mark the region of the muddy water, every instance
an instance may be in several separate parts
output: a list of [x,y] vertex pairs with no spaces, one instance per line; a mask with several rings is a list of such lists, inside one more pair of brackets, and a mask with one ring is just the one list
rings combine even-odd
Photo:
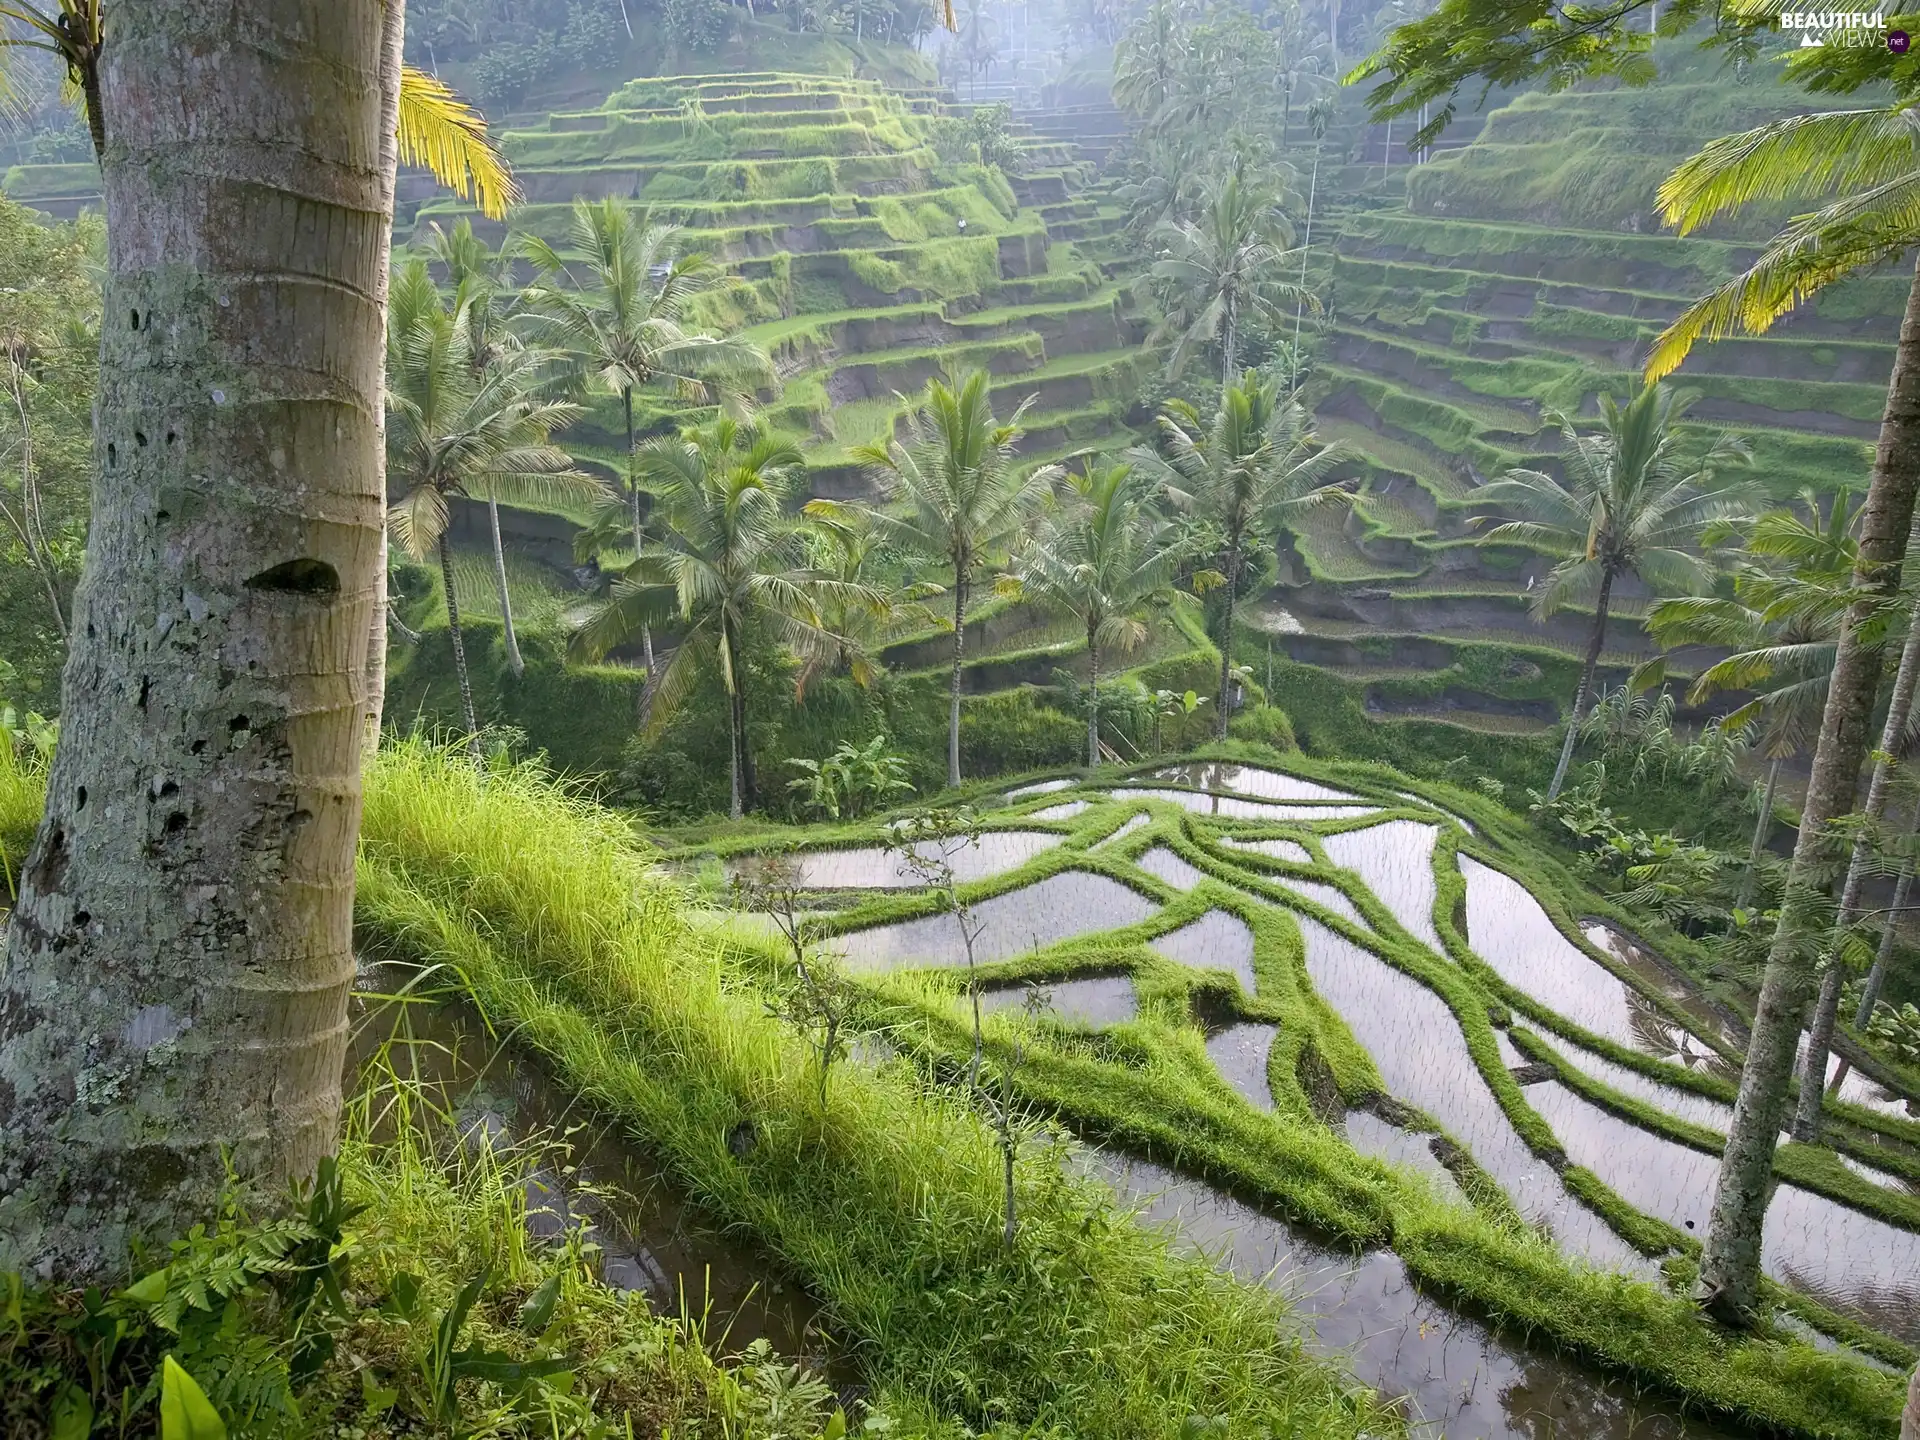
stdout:
[[1163,768],[1152,772],[1150,778],[1212,790],[1224,790],[1267,799],[1317,801],[1353,801],[1358,796],[1278,772],[1232,764],[1195,763]]
[[1155,846],[1134,862],[1140,869],[1179,890],[1188,890],[1205,878],[1205,874],[1166,846]]
[[1137,1001],[1131,980],[1126,974],[1109,974],[1029,985],[1000,986],[981,990],[982,1013],[1006,1010],[1025,1010],[1032,996],[1034,1011],[1063,1020],[1095,1027],[1130,1021],[1137,1013]]
[[1440,955],[1446,954],[1432,920],[1437,888],[1432,866],[1438,827],[1410,821],[1396,821],[1325,837],[1322,844],[1331,863],[1355,872],[1406,931]]
[[1305,847],[1291,840],[1279,839],[1247,840],[1223,837],[1221,843],[1232,848],[1247,850],[1267,855],[1280,860],[1305,865],[1313,864],[1312,857]]
[[1507,875],[1462,855],[1460,865],[1466,884],[1467,943],[1506,981],[1571,1022],[1597,1034],[1664,1059],[1680,1059],[1683,1031],[1652,1002],[1565,938],[1529,890]]
[[[1108,877],[1079,872],[1066,872],[974,905],[973,918],[981,927],[972,947],[975,961],[982,963],[1003,960],[1086,933],[1118,928],[1142,921],[1156,909],[1150,900]],[[908,966],[949,966],[965,964],[967,958],[956,915],[936,914],[833,937],[823,948],[840,953],[851,971],[873,971]]]
[[[1775,1278],[1909,1341],[1920,1340],[1920,1236],[1789,1184],[1780,1183],[1768,1207],[1763,1230],[1763,1269]],[[1555,1081],[1527,1087],[1528,1099],[1553,1128],[1574,1162],[1591,1169],[1635,1207],[1696,1235],[1705,1236],[1718,1175],[1719,1159],[1643,1130],[1585,1100]]]
[[[855,888],[898,888],[923,886],[929,882],[912,868],[904,848],[866,847],[796,852],[779,857],[792,863],[799,884],[810,889]],[[957,883],[970,883],[1012,870],[1060,842],[1060,835],[1031,831],[993,831],[981,833],[976,844],[965,845],[946,858]],[[940,859],[940,849],[928,841],[914,847],[914,854],[926,863]],[[751,873],[757,857],[747,857],[728,863],[729,876]]]
[[820,1308],[766,1252],[724,1232],[695,1209],[646,1151],[580,1108],[536,1058],[489,1035],[476,1014],[460,1006],[418,1003],[402,1006],[366,1000],[349,1061],[349,1073],[357,1073],[384,1040],[396,1036],[395,1067],[444,1086],[463,1128],[485,1132],[498,1142],[568,1133],[571,1169],[561,1175],[543,1166],[527,1182],[528,1227],[538,1236],[556,1239],[570,1224],[587,1221],[601,1250],[600,1277],[615,1289],[644,1291],[657,1312],[702,1320],[708,1340],[733,1351],[765,1336],[782,1355],[821,1354],[827,1339],[818,1328]]
[[1345,894],[1335,886],[1329,883],[1278,876],[1266,876],[1267,882],[1279,888],[1294,892],[1314,902],[1365,930],[1371,928]]
[[1153,788],[1129,788],[1117,792],[1120,796],[1169,801],[1196,813],[1228,818],[1287,820],[1339,819],[1378,813],[1373,806],[1285,804],[1180,790]]
[[1225,970],[1235,975],[1247,996],[1256,994],[1256,980],[1253,966],[1254,940],[1250,927],[1236,916],[1220,910],[1210,910],[1195,920],[1150,942],[1150,948],[1176,962],[1196,968]]
[[1653,1271],[1650,1262],[1626,1245],[1594,1214],[1568,1193],[1553,1170],[1531,1153],[1492,1095],[1470,1055],[1456,1018],[1437,994],[1375,956],[1303,916],[1297,921],[1305,944],[1306,967],[1317,991],[1341,1016],[1372,1057],[1389,1092],[1441,1122],[1503,1189],[1527,1220],[1549,1228],[1565,1249],[1599,1266],[1645,1275]]
[[1226,1082],[1255,1108],[1265,1111],[1273,1110],[1272,1093],[1267,1071],[1269,1053],[1278,1028],[1271,1024],[1243,1022],[1230,1025],[1209,1036],[1206,1042],[1207,1053]]
[[1421,1423],[1416,1434],[1457,1440],[1731,1440],[1732,1433],[1680,1416],[1673,1408],[1618,1381],[1595,1375],[1560,1357],[1529,1351],[1418,1294],[1399,1258],[1385,1250],[1355,1256],[1313,1243],[1261,1211],[1147,1162],[1096,1153],[1090,1166],[1123,1195],[1142,1205],[1142,1222],[1171,1226],[1183,1246],[1200,1252],[1248,1283],[1264,1283],[1286,1295],[1312,1347],[1349,1365],[1363,1382],[1398,1398]]

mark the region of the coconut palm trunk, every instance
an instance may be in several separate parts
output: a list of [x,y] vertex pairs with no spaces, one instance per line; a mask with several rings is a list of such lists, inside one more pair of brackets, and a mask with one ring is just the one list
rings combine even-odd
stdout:
[[1750,903],[1757,887],[1759,859],[1771,831],[1778,777],[1782,761],[1777,755],[1770,760],[1763,795],[1750,846],[1746,872],[1734,908],[1745,910]]
[[1758,1290],[1762,1224],[1771,1187],[1773,1150],[1787,1104],[1787,1086],[1812,984],[1806,952],[1823,900],[1823,877],[1837,858],[1832,822],[1853,810],[1881,671],[1880,651],[1862,640],[1862,631],[1898,588],[1920,480],[1920,282],[1910,289],[1861,526],[1855,590],[1841,633],[1802,819],[1763,982],[1721,1170],[1700,1275],[1701,1297],[1717,1314],[1744,1322],[1753,1313]]
[[[627,475],[635,556],[636,562],[644,557],[643,522],[640,490],[632,469],[632,461],[636,440],[633,416],[632,390],[631,386],[622,389],[628,471]],[[641,631],[645,669],[650,683],[655,671],[655,657],[650,624],[643,624]]]
[[[1902,865],[1875,960],[1865,980],[1855,1016],[1855,1028],[1864,1031],[1872,1018],[1896,941],[1900,917],[1904,911],[1914,879],[1914,865],[1909,859]],[[1908,830],[1910,834],[1920,833],[1920,808]]]
[[962,561],[957,567],[954,591],[954,635],[951,673],[948,748],[948,784],[950,788],[961,785],[960,744],[960,724],[966,614],[969,601],[969,581],[966,562]]
[[1920,607],[1912,612],[1885,719],[1864,814],[1866,824],[1855,838],[1835,924],[1832,953],[1820,987],[1806,1047],[1799,1100],[1792,1129],[1793,1139],[1802,1143],[1817,1143],[1822,1129],[1822,1104],[1829,1057],[1846,972],[1839,959],[1842,940],[1859,916],[1861,894],[1872,857],[1874,831],[1885,814],[1891,796],[1893,773],[1892,758],[1903,746],[1920,670]]
[[496,587],[502,616],[504,642],[508,663],[513,674],[518,677],[524,673],[524,663],[517,641],[511,598],[504,558],[497,499],[489,495],[487,503]]
[[449,637],[454,660],[469,753],[476,764],[481,763],[483,756],[479,739],[479,726],[473,695],[448,540],[443,530],[436,545],[442,576],[449,627]]
[[1221,628],[1220,661],[1216,714],[1214,723],[1216,738],[1225,740],[1228,731],[1231,652],[1243,536],[1236,528],[1230,540],[1226,566],[1225,597],[1226,601]]
[[1090,618],[1088,625],[1088,646],[1090,661],[1089,711],[1088,730],[1088,763],[1090,767],[1100,764],[1099,741],[1099,688],[1101,676],[1100,649],[1097,637],[1098,621]]
[[1599,659],[1603,650],[1614,574],[1610,570],[1603,572],[1597,599],[1595,620],[1584,659],[1581,677],[1561,752],[1547,794],[1547,801],[1554,801],[1562,790],[1581,727],[1594,694],[1594,685]]
[[148,0],[117,11],[97,90],[108,242],[92,522],[63,686],[63,730],[43,821],[22,873],[0,1001],[0,1265],[61,1284],[122,1279],[136,1238],[158,1244],[215,1215],[230,1173],[276,1197],[335,1145],[352,978],[351,921],[364,694],[380,552],[381,285],[392,184],[383,133],[381,0]]
[[[388,0],[383,13],[381,47],[380,179],[385,210],[391,214],[397,185],[399,108],[404,46],[405,0]],[[383,719],[389,609],[387,548],[389,535],[384,522],[380,532],[375,583],[375,596],[369,618],[363,704],[363,750],[369,758],[378,751]],[[390,288],[391,226],[382,235],[382,254],[379,260],[376,298],[381,324],[380,348],[385,354],[387,305]],[[385,406],[379,412],[381,437],[379,454],[380,478],[377,488],[383,507],[388,499],[385,475]]]

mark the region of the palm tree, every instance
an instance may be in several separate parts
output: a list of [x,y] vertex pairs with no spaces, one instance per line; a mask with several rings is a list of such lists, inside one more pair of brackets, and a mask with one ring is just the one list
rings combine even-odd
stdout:
[[1225,596],[1220,643],[1220,673],[1214,720],[1217,735],[1224,739],[1230,714],[1231,650],[1241,568],[1252,549],[1273,539],[1284,526],[1319,506],[1346,503],[1347,492],[1325,480],[1346,455],[1339,445],[1317,448],[1307,412],[1292,398],[1281,399],[1278,380],[1265,380],[1249,369],[1237,384],[1227,385],[1210,427],[1203,432],[1196,411],[1177,401],[1159,421],[1165,456],[1141,447],[1131,453],[1147,472],[1168,482],[1176,500],[1190,504],[1219,528]]
[[1748,452],[1736,439],[1722,434],[1699,459],[1686,456],[1678,426],[1690,403],[1663,386],[1649,385],[1623,408],[1610,396],[1602,396],[1602,430],[1581,435],[1567,416],[1555,414],[1565,443],[1565,480],[1534,469],[1512,469],[1477,492],[1476,501],[1520,516],[1488,530],[1483,543],[1527,545],[1557,559],[1533,603],[1534,615],[1543,620],[1571,601],[1590,600],[1595,616],[1572,712],[1547,798],[1553,801],[1561,790],[1593,690],[1615,583],[1634,575],[1658,591],[1704,590],[1714,569],[1695,549],[1708,527],[1746,513],[1747,486],[1719,478],[1720,469],[1745,462]]
[[1167,523],[1152,508],[1152,492],[1146,472],[1124,464],[1100,470],[1091,467],[1066,475],[1063,498],[1042,514],[1039,526],[1013,557],[1021,586],[1076,617],[1085,629],[1090,665],[1088,728],[1088,765],[1099,764],[1099,688],[1103,648],[1131,652],[1145,640],[1148,630],[1136,613],[1149,600],[1167,594],[1184,555],[1167,541]]
[[1149,337],[1151,343],[1174,337],[1168,363],[1169,374],[1179,375],[1196,349],[1218,346],[1223,386],[1230,384],[1237,371],[1240,338],[1248,321],[1280,322],[1288,300],[1302,300],[1318,309],[1317,302],[1299,285],[1281,277],[1292,235],[1281,210],[1278,187],[1249,176],[1250,166],[1237,157],[1225,174],[1208,184],[1197,218],[1166,221],[1153,232],[1158,254],[1142,281],[1163,305],[1163,317]]
[[946,564],[952,572],[953,640],[948,743],[948,785],[961,784],[959,729],[966,621],[976,572],[996,552],[1006,550],[1062,471],[1055,465],[1024,471],[1015,462],[1021,419],[1033,399],[1023,402],[1005,425],[993,416],[988,373],[976,369],[946,383],[930,379],[919,404],[907,413],[908,439],[905,445],[894,439],[857,448],[855,456],[869,466],[885,497],[885,504],[862,509],[877,536],[902,550]]
[[[1920,279],[1910,289],[1860,526],[1861,543],[1796,844],[1765,972],[1722,1166],[1700,1276],[1700,1296],[1718,1314],[1744,1323],[1758,1296],[1760,1241],[1776,1142],[1812,978],[1811,945],[1842,843],[1832,823],[1853,811],[1881,676],[1881,647],[1872,633],[1899,587],[1920,481]],[[1671,174],[1659,191],[1663,217],[1685,233],[1755,199],[1824,203],[1793,218],[1747,270],[1683,312],[1657,340],[1647,369],[1652,377],[1674,369],[1698,339],[1763,331],[1802,300],[1837,279],[1904,257],[1920,238],[1914,203],[1920,192],[1919,114],[1897,103],[1883,108],[1797,116],[1715,141]]]
[[[526,240],[524,249],[539,273],[539,281],[525,293],[524,304],[544,319],[543,340],[575,356],[584,374],[621,399],[624,421],[627,482],[635,558],[644,553],[643,495],[634,477],[634,395],[658,387],[681,399],[703,404],[717,399],[740,402],[741,388],[770,372],[770,363],[759,347],[737,337],[717,337],[688,329],[689,306],[722,275],[704,254],[679,252],[681,227],[653,222],[650,212],[614,197],[574,201],[567,249],[557,249],[537,237]],[[650,625],[642,634],[648,672],[654,667]]]
[[1172,0],[1153,0],[1144,15],[1127,30],[1115,47],[1112,92],[1114,103],[1140,120],[1152,120],[1167,103],[1179,68],[1188,27],[1182,23],[1179,6]]
[[879,672],[879,655],[884,647],[908,631],[939,622],[924,600],[944,592],[945,586],[926,581],[893,582],[886,578],[879,538],[864,513],[827,501],[811,501],[803,510],[808,522],[803,536],[812,550],[812,568],[847,588],[822,597],[819,609],[822,626],[833,639],[834,653],[827,666],[813,665],[801,673],[802,688],[823,668],[846,673],[862,688],[870,687]]
[[1727,733],[1758,726],[1758,747],[1769,762],[1736,909],[1745,909],[1754,897],[1760,855],[1770,833],[1779,772],[1783,761],[1804,750],[1816,733],[1834,657],[1835,640],[1857,549],[1851,530],[1856,511],[1844,496],[1834,497],[1822,521],[1819,498],[1808,492],[1800,497],[1805,510],[1779,509],[1761,514],[1744,537],[1747,560],[1734,571],[1731,596],[1692,596],[1663,600],[1648,613],[1648,630],[1663,647],[1693,644],[1728,648],[1731,653],[1699,674],[1688,694],[1694,704],[1725,691],[1751,691],[1753,697],[1718,721]]
[[[427,253],[444,268],[454,289],[454,308],[466,314],[469,362],[477,382],[508,348],[518,348],[518,339],[508,327],[520,297],[513,278],[513,265],[521,247],[512,235],[495,251],[475,235],[469,220],[462,218],[450,234],[433,225]],[[524,672],[524,662],[518,643],[499,520],[499,497],[489,490],[487,502],[498,601],[502,614],[504,644],[510,669],[517,676]]]
[[649,674],[645,725],[656,733],[683,703],[704,663],[716,669],[728,697],[730,813],[735,820],[757,802],[757,785],[747,730],[744,649],[751,635],[771,627],[807,663],[831,659],[836,639],[820,623],[820,602],[858,600],[862,590],[809,570],[798,526],[787,511],[804,484],[804,465],[798,450],[783,440],[758,435],[750,424],[723,417],[707,428],[689,427],[678,437],[644,441],[635,452],[635,473],[662,511],[661,545],[637,556],[575,633],[574,650],[587,659],[604,655],[647,625],[671,618],[683,625],[683,637],[659,675]]
[[388,342],[387,441],[390,484],[401,493],[390,511],[396,540],[417,559],[437,552],[445,593],[451,642],[467,735],[478,759],[478,728],[448,538],[451,496],[476,496],[526,504],[587,503],[604,492],[599,482],[575,469],[569,456],[547,443],[552,430],[577,417],[579,406],[544,396],[547,357],[519,347],[504,349],[482,370],[473,369],[472,312],[466,305],[449,305],[437,290],[423,259],[414,259],[397,276],[391,295]]

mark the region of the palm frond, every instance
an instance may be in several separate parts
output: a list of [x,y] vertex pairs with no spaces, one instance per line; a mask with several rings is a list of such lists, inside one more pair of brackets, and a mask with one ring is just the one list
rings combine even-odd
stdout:
[[399,152],[402,163],[424,166],[458,196],[473,201],[489,218],[501,219],[519,196],[509,165],[490,138],[485,118],[435,77],[409,66],[402,68],[398,126]]

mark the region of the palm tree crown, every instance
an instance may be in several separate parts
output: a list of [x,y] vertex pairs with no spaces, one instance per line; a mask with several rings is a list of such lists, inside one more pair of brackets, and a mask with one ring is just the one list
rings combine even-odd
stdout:
[[1515,468],[1479,490],[1476,501],[1519,517],[1494,526],[1485,537],[1488,543],[1520,543],[1552,557],[1555,563],[1534,597],[1533,610],[1543,619],[1570,603],[1592,603],[1596,615],[1569,728],[1547,798],[1558,797],[1591,695],[1614,586],[1622,576],[1636,576],[1657,592],[1697,592],[1708,587],[1716,568],[1696,547],[1707,527],[1747,514],[1751,490],[1746,480],[1722,479],[1722,471],[1747,461],[1745,445],[1729,435],[1717,436],[1703,456],[1689,456],[1679,424],[1690,403],[1664,386],[1649,386],[1622,408],[1610,395],[1602,398],[1602,429],[1582,435],[1567,416],[1555,415],[1564,439],[1564,479],[1537,469]]
[[633,561],[575,633],[575,650],[594,658],[629,640],[643,626],[672,621],[683,627],[680,642],[656,679],[650,676],[646,724],[656,731],[683,703],[702,664],[713,665],[729,698],[732,812],[736,818],[756,799],[756,781],[745,729],[744,650],[752,635],[771,629],[805,661],[830,661],[836,641],[820,621],[821,601],[859,599],[862,590],[811,570],[789,506],[804,480],[804,461],[790,442],[759,435],[750,424],[722,417],[708,427],[689,427],[677,437],[644,441],[635,454],[636,476],[659,508],[661,543]]
[[987,372],[974,370],[949,383],[931,380],[919,405],[907,414],[908,439],[864,446],[855,452],[873,471],[889,504],[864,509],[869,523],[880,538],[902,550],[946,563],[952,574],[954,644],[949,713],[949,785],[960,784],[959,703],[967,610],[975,573],[991,554],[1005,550],[1061,472],[1056,465],[1022,471],[1015,456],[1021,418],[1033,400],[1024,401],[1005,425],[995,420]]
[[1088,729],[1088,764],[1099,764],[1098,693],[1103,651],[1133,651],[1147,638],[1147,626],[1136,613],[1148,600],[1168,593],[1185,553],[1169,541],[1167,521],[1153,509],[1151,479],[1133,466],[1124,464],[1104,469],[1089,468],[1066,475],[1061,497],[1043,513],[1038,528],[1014,556],[1021,587],[1077,617],[1086,632],[1091,671]]
[[579,414],[578,406],[542,393],[550,357],[518,347],[507,348],[482,372],[472,368],[471,312],[466,304],[448,304],[434,284],[423,260],[417,259],[398,272],[392,290],[388,334],[387,447],[390,489],[399,492],[390,512],[395,538],[417,559],[438,551],[468,733],[477,731],[447,535],[454,495],[535,505],[583,504],[604,493],[597,481],[575,469],[568,455],[547,443],[550,433]]
[[1278,380],[1263,380],[1257,371],[1248,370],[1237,384],[1227,385],[1210,425],[1204,431],[1194,408],[1176,401],[1160,419],[1163,455],[1141,447],[1132,453],[1145,470],[1166,480],[1176,501],[1190,505],[1219,532],[1225,600],[1215,727],[1224,738],[1231,707],[1231,645],[1241,569],[1253,548],[1273,538],[1283,526],[1318,507],[1346,502],[1347,492],[1326,480],[1346,455],[1339,446],[1318,447],[1307,413],[1292,397],[1282,398]]

